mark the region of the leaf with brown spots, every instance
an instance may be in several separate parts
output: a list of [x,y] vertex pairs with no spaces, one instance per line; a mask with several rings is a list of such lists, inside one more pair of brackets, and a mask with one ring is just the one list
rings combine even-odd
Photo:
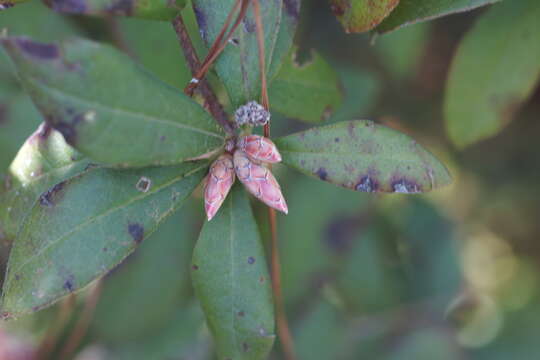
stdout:
[[[216,61],[215,66],[216,71],[227,90],[233,106],[238,107],[249,101],[259,98],[261,89],[257,38],[255,21],[253,11],[249,9],[245,18],[233,35],[231,41]],[[267,78],[271,80],[277,73],[286,55],[289,51],[299,18],[300,0],[268,0],[260,2],[264,28],[264,36]],[[192,0],[200,31],[207,46],[211,46],[218,35],[229,13],[233,7],[235,0]]]
[[282,66],[278,74],[273,80],[269,89],[269,94],[272,101],[272,109],[276,110],[289,117],[312,123],[320,123],[329,118],[335,109],[341,105],[342,95],[338,87],[338,76],[330,65],[317,53],[312,53],[312,58],[305,63],[299,64],[296,60],[296,49],[292,50]]
[[540,80],[540,1],[536,0],[523,0],[521,1],[506,1],[493,6],[482,16],[460,44],[452,64],[446,90],[445,107],[445,115],[448,134],[452,141],[460,148],[495,135],[501,131],[513,118],[520,106],[528,99]]
[[192,279],[196,294],[205,313],[208,325],[214,337],[219,358],[262,360],[267,358],[274,341],[274,315],[271,290],[269,281],[260,281],[261,278],[269,279],[263,244],[245,191],[239,183],[233,189],[213,220],[204,224],[193,254]]
[[80,39],[65,42],[59,45],[40,43],[24,37],[10,37],[0,40],[15,63],[21,82],[48,123],[62,133],[67,142],[95,162],[126,167],[175,164],[210,152],[221,146],[224,141],[220,130],[209,114],[196,102],[175,89],[156,79],[129,58],[112,47]]
[[387,17],[398,4],[400,0],[330,0],[332,11],[344,27],[345,31],[349,33],[352,32],[356,33],[369,31],[378,25],[383,19]]
[[146,19],[159,20],[172,20],[182,9],[185,6],[186,0],[47,0],[46,2],[54,11],[72,14],[107,16],[129,16]]
[[[78,291],[116,266],[162,223],[165,218],[177,210],[200,182],[208,168],[207,162],[189,162],[174,166],[125,170],[96,167],[90,167],[84,172],[49,190],[46,194],[46,202],[39,202],[29,211],[14,242],[8,265],[8,270],[4,284],[1,310],[15,316],[36,311],[55,302],[72,291]],[[142,177],[152,180],[151,188],[144,193],[136,185]],[[65,287],[68,279],[70,286]]]
[[410,137],[395,130],[364,120],[343,122],[323,127],[315,128],[274,140],[283,158],[282,162],[306,174],[345,188],[366,192],[380,192],[413,193],[426,192],[451,183],[451,178],[446,168],[430,153]]

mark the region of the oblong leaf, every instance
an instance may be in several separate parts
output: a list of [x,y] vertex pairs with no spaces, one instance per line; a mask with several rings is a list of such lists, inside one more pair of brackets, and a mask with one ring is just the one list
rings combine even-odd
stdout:
[[74,14],[109,16],[131,16],[139,18],[158,20],[172,20],[180,11],[185,5],[186,0],[47,0],[46,2],[54,11],[59,12]]
[[124,166],[140,166],[173,164],[207,153],[222,145],[223,139],[217,127],[208,113],[194,101],[175,89],[161,82],[143,70],[129,58],[111,47],[80,39],[64,42],[60,45],[39,43],[24,37],[2,38],[2,43],[16,65],[22,83],[47,121],[65,136],[66,141],[91,159],[100,163]]
[[293,51],[283,64],[278,74],[273,80],[269,89],[269,94],[272,101],[272,108],[289,117],[314,123],[318,123],[327,119],[341,104],[341,94],[338,88],[338,77],[334,70],[316,53],[312,53],[312,58],[306,64],[297,64],[295,57],[295,51]]
[[[256,25],[251,5],[245,18],[234,34],[230,42],[216,61],[215,66],[216,71],[227,90],[233,106],[238,107],[249,101],[258,99],[261,91]],[[269,80],[276,74],[284,57],[288,52],[291,45],[299,15],[299,0],[274,0],[270,1],[260,1],[261,11],[264,30],[266,69]],[[201,33],[207,46],[211,46],[218,35],[229,13],[233,7],[235,0],[192,0],[193,6]]]
[[212,221],[206,222],[197,241],[192,260],[192,279],[195,290],[206,316],[208,325],[214,337],[220,359],[265,359],[271,349],[274,339],[274,327],[273,308],[270,281],[262,241],[245,191],[238,183],[233,189],[220,210]]
[[88,159],[69,146],[61,135],[46,124],[42,124],[35,133],[28,138],[13,161],[9,169],[9,173],[5,179],[3,188],[0,188],[0,227],[8,239],[14,239],[20,225],[34,204],[44,192],[53,186],[83,171],[91,163]]
[[388,16],[395,7],[399,4],[400,0],[380,0],[376,1],[368,0],[330,0],[331,5],[331,9],[343,26],[346,32],[365,32],[370,30],[379,24],[382,20]]
[[153,233],[161,222],[181,205],[203,178],[208,164],[187,162],[176,166],[126,170],[121,170],[93,167],[81,174],[54,186],[42,194],[37,204],[33,207],[22,225],[13,246],[8,263],[8,270],[2,296],[2,309],[4,316],[15,316],[37,310],[49,305],[65,295],[83,288],[93,280],[111,270],[136,248],[146,237]]
[[501,0],[401,0],[399,4],[394,10],[377,28],[377,32],[382,33],[394,30],[404,26],[411,25],[416,23],[430,20],[456,13],[468,11],[483,6],[500,1]]
[[454,59],[447,84],[445,102],[445,115],[448,134],[455,144],[462,147],[496,134],[505,127],[519,108],[532,92],[540,78],[540,5],[537,0],[522,0],[520,1],[506,1],[491,8],[479,20],[461,43]]
[[274,140],[283,157],[282,162],[306,174],[337,185],[358,191],[371,192],[383,192],[412,193],[425,192],[450,183],[451,179],[447,170],[435,157],[407,135],[367,120],[342,122],[324,127],[315,128]]

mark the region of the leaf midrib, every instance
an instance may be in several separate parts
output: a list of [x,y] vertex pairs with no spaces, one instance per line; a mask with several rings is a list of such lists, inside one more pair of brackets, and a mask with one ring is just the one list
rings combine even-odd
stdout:
[[69,99],[92,108],[99,108],[106,112],[138,118],[140,118],[149,122],[159,123],[179,128],[188,130],[221,139],[224,138],[220,135],[212,132],[197,128],[172,120],[156,118],[155,116],[123,109],[117,107],[113,108],[103,104],[98,103],[94,101],[77,96],[69,94],[59,88],[44,84],[29,76],[26,76],[25,79],[33,84],[34,86],[39,87],[43,90]]
[[[15,273],[19,271],[27,265],[32,262],[44,253],[51,247],[56,245],[68,238],[74,233],[105,216],[138,201],[158,192],[167,187],[189,176],[205,167],[204,165],[186,173],[179,177],[174,178],[158,187],[154,187],[155,190],[135,197],[108,210],[79,224],[70,231],[60,236],[54,241],[51,242],[44,247],[36,254],[32,256],[15,270],[11,271],[11,273]],[[34,207],[39,205],[36,204]]]

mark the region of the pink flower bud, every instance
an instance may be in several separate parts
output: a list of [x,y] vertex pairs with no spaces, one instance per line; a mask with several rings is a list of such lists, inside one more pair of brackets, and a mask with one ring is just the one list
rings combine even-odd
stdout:
[[214,217],[225,199],[235,180],[235,174],[232,156],[229,154],[222,154],[211,166],[206,181],[204,195],[206,213],[209,221]]
[[245,152],[251,159],[258,161],[270,163],[277,163],[281,161],[281,156],[275,144],[269,139],[265,137],[257,135],[249,135],[243,137],[239,139],[238,144],[238,148]]
[[272,174],[269,169],[251,160],[243,150],[237,150],[234,154],[234,165],[237,176],[251,194],[252,194],[267,205],[286,214],[288,213],[288,208],[284,198],[281,192],[280,187],[275,178]]

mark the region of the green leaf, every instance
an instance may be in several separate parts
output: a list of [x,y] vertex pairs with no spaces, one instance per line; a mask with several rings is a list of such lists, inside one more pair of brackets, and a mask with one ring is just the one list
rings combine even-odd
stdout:
[[[261,90],[256,25],[251,5],[245,18],[234,34],[231,42],[216,61],[215,69],[227,90],[233,106],[237,107],[251,100],[258,100]],[[260,1],[261,11],[264,30],[266,69],[269,81],[276,74],[284,58],[289,51],[299,17],[299,0],[273,0],[271,1]],[[213,44],[236,0],[192,0],[193,5],[201,33],[208,47]]]
[[540,78],[540,3],[535,0],[523,0],[521,1],[506,1],[491,8],[475,25],[460,44],[452,65],[447,85],[445,103],[445,113],[448,135],[457,146],[462,147],[497,134],[506,126],[516,112],[531,94]]
[[101,163],[124,166],[140,166],[173,164],[216,150],[223,142],[223,138],[209,114],[194,101],[177,90],[159,81],[143,70],[128,57],[111,47],[84,40],[73,40],[60,45],[39,43],[24,37],[9,37],[1,41],[16,64],[21,82],[47,121],[63,134],[68,143],[93,160]]
[[283,158],[283,163],[297,169],[306,174],[334,184],[357,191],[377,192],[415,193],[429,191],[450,183],[451,179],[447,170],[436,158],[408,136],[386,127],[366,120],[344,122],[312,129],[277,139],[275,142]]
[[[191,289],[189,274],[191,255],[197,232],[195,212],[202,215],[199,200],[196,207],[185,205],[165,221],[155,233],[151,236],[116,269],[106,279],[95,314],[93,327],[101,339],[109,343],[122,344],[130,340],[147,339],[168,326],[179,308],[183,309]],[[189,330],[194,333],[194,329]]]
[[36,132],[27,139],[10,166],[3,188],[0,188],[0,227],[8,239],[14,239],[20,225],[29,211],[42,194],[53,186],[83,171],[91,163],[88,159],[66,144],[62,136],[46,124],[42,124]]
[[33,207],[22,225],[11,251],[6,279],[3,290],[2,309],[5,316],[16,316],[38,310],[53,303],[68,294],[83,288],[95,279],[111,270],[136,248],[146,237],[153,233],[161,222],[178,208],[200,182],[207,170],[207,163],[189,162],[175,166],[126,170],[121,170],[93,167],[79,175],[56,185],[41,195],[37,204]]
[[380,0],[376,1],[368,0],[330,0],[331,5],[331,9],[343,26],[347,33],[354,32],[365,32],[370,30],[376,26],[391,13],[394,8],[399,4],[400,0]]
[[312,307],[307,314],[304,315],[295,332],[295,343],[297,350],[299,359],[320,360],[343,358],[337,355],[342,354],[345,348],[347,337],[347,324],[345,320],[345,314],[341,312],[334,306],[325,301],[318,300]]
[[338,77],[330,65],[326,63],[322,57],[315,53],[312,54],[312,58],[308,63],[302,64],[297,63],[295,58],[296,50],[292,51],[276,77],[272,82],[269,89],[269,93],[273,109],[282,113],[286,116],[314,123],[318,123],[327,119],[333,111],[341,105],[341,94],[338,88]]
[[262,241],[245,190],[237,183],[214,219],[204,225],[194,251],[192,263],[192,279],[195,290],[206,316],[208,325],[214,337],[220,360],[231,359],[266,359],[274,341],[274,323],[272,297],[269,276]]
[[432,20],[440,17],[462,12],[469,11],[476,8],[500,1],[501,0],[401,0],[399,4],[395,9],[376,29],[377,32],[382,33],[395,30],[401,27],[411,25],[420,22]]
[[158,20],[172,20],[180,11],[185,6],[186,0],[49,0],[48,4],[54,11],[63,13],[106,16],[131,16],[139,18]]
[[4,173],[26,139],[39,124],[42,121],[40,115],[28,97],[17,89],[5,89],[0,88],[0,173]]

